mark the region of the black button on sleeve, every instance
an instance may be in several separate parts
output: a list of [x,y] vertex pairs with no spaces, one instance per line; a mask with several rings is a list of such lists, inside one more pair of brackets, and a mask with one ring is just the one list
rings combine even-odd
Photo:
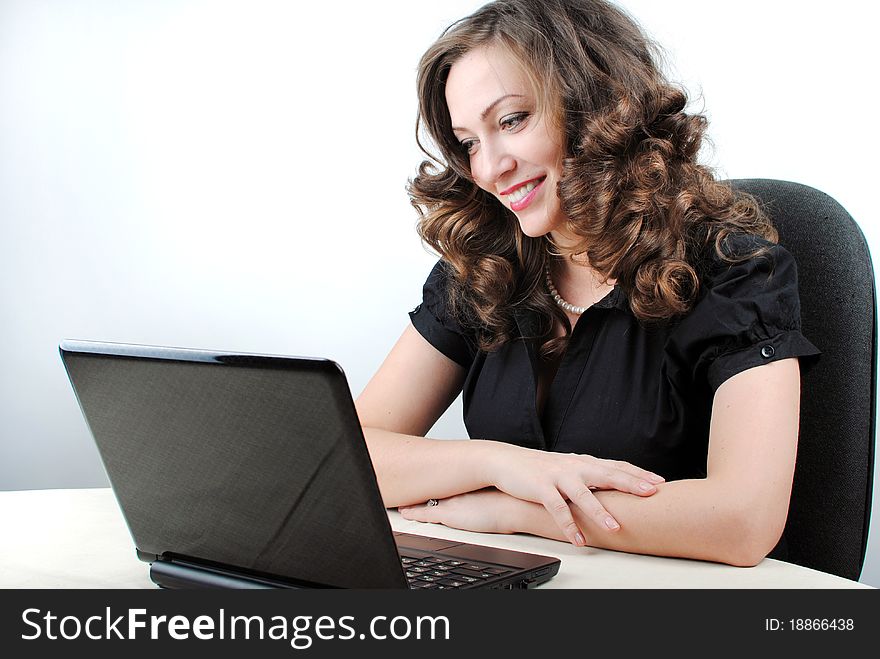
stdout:
[[802,371],[820,352],[801,334],[800,309],[795,260],[785,248],[754,237],[741,237],[730,241],[729,252],[734,255],[747,254],[756,247],[762,246],[766,249],[762,254],[731,264],[713,255],[701,298],[681,324],[675,338],[678,347],[692,365],[694,381],[706,379],[713,392],[726,380],[742,371],[771,362],[792,357],[801,358]]

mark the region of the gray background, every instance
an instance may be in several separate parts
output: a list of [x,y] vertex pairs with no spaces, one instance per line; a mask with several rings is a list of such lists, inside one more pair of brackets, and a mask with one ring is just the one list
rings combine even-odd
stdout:
[[[0,327],[0,489],[102,486],[107,482],[57,356],[58,340],[73,338],[332,357],[345,367],[353,393],[358,394],[403,329],[434,258],[420,246],[403,186],[420,160],[414,141],[414,72],[419,57],[444,26],[482,4],[463,0],[368,3],[238,2],[87,0],[0,0],[0,293],[4,321]],[[875,173],[877,91],[872,83],[875,38],[870,5],[849,0],[833,4],[744,0],[738,4],[628,0],[621,3],[667,48],[669,73],[692,91],[692,107],[709,113],[711,142],[701,156],[722,177],[772,177],[809,184],[834,196],[853,214],[877,253],[875,204],[868,171]],[[430,433],[437,437],[464,437],[457,402]],[[880,587],[876,524],[862,581]]]

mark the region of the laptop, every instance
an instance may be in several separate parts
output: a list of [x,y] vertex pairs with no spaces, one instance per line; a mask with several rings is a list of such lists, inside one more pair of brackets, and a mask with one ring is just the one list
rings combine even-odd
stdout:
[[421,589],[528,588],[550,580],[559,571],[560,559],[392,531],[345,375],[337,363],[327,359],[274,356],[68,340],[60,344],[61,357],[141,560],[150,564],[150,578],[160,587],[305,588],[417,588]]

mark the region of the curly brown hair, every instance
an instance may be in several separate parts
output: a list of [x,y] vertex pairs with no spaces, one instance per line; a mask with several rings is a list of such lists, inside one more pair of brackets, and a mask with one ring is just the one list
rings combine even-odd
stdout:
[[[410,198],[420,215],[418,234],[451,266],[450,305],[461,321],[477,331],[481,350],[493,350],[516,335],[515,309],[529,309],[539,314],[543,356],[559,354],[566,342],[552,337],[554,318],[570,333],[570,322],[544,290],[543,271],[553,249],[549,236],[530,238],[520,231],[516,217],[493,196],[477,186],[470,173],[468,157],[452,132],[444,87],[452,65],[472,49],[493,45],[505,47],[527,73],[542,110],[565,134],[563,174],[557,190],[569,233],[581,238],[571,255],[583,255],[604,279],[615,279],[627,296],[634,315],[645,324],[672,320],[688,312],[699,295],[702,267],[710,246],[722,260],[733,262],[755,256],[762,249],[746,254],[725,254],[725,239],[732,234],[753,234],[775,243],[778,236],[755,200],[716,180],[711,170],[696,161],[708,123],[703,115],[685,113],[686,93],[667,81],[656,64],[656,47],[625,12],[602,0],[497,0],[449,27],[422,58],[418,73],[419,119],[416,138],[427,157],[408,186]],[[420,137],[423,129],[441,154],[432,156]]]

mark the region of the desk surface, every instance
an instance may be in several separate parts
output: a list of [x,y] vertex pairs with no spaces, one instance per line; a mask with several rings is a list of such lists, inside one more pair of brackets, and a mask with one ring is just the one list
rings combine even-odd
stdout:
[[[0,525],[5,539],[0,545],[0,588],[155,588],[149,578],[147,565],[137,560],[129,533],[110,489],[83,489],[79,490],[41,490],[0,492]],[[562,564],[559,574],[542,587],[552,588],[869,588],[863,584],[768,558],[754,568],[736,568],[707,562],[636,555],[591,548],[577,548],[561,542],[525,535],[500,535],[473,533],[405,520],[394,511],[388,513],[395,530],[560,557]]]

